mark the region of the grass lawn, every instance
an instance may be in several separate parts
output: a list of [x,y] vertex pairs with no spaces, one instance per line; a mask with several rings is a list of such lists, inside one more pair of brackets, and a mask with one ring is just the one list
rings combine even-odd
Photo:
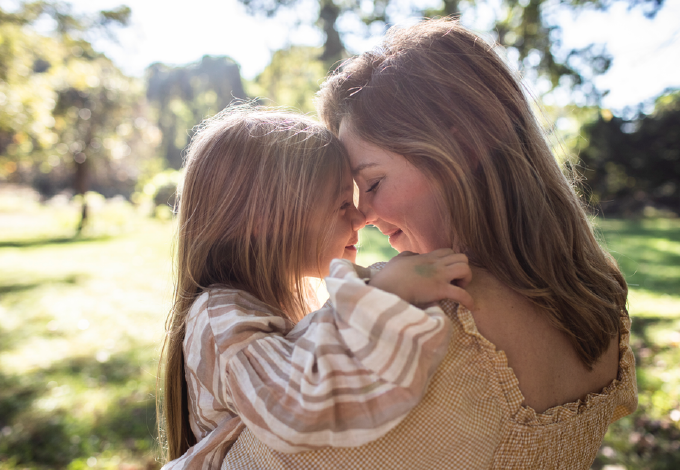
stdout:
[[71,206],[50,207],[28,206],[20,212],[0,212],[0,333],[0,468],[79,468],[143,469],[156,467],[154,448],[155,421],[154,398],[158,349],[163,333],[163,323],[171,299],[171,246],[172,224],[142,218],[126,203],[109,202],[97,208],[89,234],[82,239],[71,238],[77,214]]
[[[44,206],[26,197],[0,196],[0,456],[0,468],[151,469],[159,467],[155,459],[155,419],[154,402],[157,359],[165,318],[171,299],[171,244],[174,224],[142,217],[124,201],[100,201],[95,205],[92,224],[83,238],[71,238],[77,215],[76,208],[63,201]],[[624,221],[598,221],[603,240],[621,265],[631,286],[630,302],[640,390],[640,407],[636,414],[613,425],[594,468],[615,463],[629,469],[680,468],[680,370],[680,225],[680,221],[666,220]],[[364,230],[359,261],[366,264],[389,258],[394,252],[376,230]]]
[[632,345],[636,356],[639,402],[638,410],[631,416],[624,418],[611,426],[596,463],[596,469],[605,464],[618,464],[628,469],[680,469],[680,338],[680,220],[658,219],[635,221],[613,220],[598,220],[598,226],[605,246],[618,262],[629,284],[629,309],[632,319]]

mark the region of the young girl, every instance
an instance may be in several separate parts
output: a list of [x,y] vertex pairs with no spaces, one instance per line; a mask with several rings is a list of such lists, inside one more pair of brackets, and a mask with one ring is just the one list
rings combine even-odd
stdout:
[[[236,438],[246,426],[263,442],[282,452],[295,452],[327,446],[349,447],[375,440],[397,425],[421,399],[428,381],[446,351],[451,323],[438,306],[422,309],[415,307],[448,297],[471,306],[471,297],[462,289],[471,278],[466,256],[444,249],[425,255],[398,256],[377,273],[354,266],[358,230],[366,223],[353,202],[353,182],[342,146],[324,127],[302,116],[238,106],[204,122],[190,143],[180,201],[174,305],[168,319],[164,355],[164,396],[162,405],[169,462],[164,468],[218,468]],[[326,277],[330,300],[323,308],[305,317],[309,289],[305,277]]]

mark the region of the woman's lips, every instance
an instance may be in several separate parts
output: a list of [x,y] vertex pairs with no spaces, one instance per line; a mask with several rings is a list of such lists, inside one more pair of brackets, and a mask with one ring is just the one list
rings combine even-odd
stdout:
[[401,234],[403,234],[403,232],[399,229],[396,230],[390,233],[386,233],[385,236],[386,234],[389,238],[389,241],[391,245],[394,245],[394,243]]

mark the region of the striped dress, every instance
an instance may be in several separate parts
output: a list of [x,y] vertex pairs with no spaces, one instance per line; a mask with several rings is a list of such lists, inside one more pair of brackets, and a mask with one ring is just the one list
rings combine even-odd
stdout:
[[367,285],[357,274],[353,265],[346,260],[333,260],[326,283],[330,298],[324,307],[308,315],[296,325],[276,314],[266,305],[244,291],[220,287],[211,287],[195,301],[187,317],[184,346],[186,378],[189,392],[190,426],[198,442],[183,456],[165,465],[164,469],[218,469],[232,445],[246,427],[263,443],[275,450],[289,453],[328,447],[360,446],[381,437],[397,426],[420,401],[431,377],[447,351],[452,325],[439,306],[421,310],[393,295]]

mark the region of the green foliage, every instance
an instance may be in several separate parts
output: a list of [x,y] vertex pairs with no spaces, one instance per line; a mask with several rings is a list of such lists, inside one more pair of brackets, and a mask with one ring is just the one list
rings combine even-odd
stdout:
[[51,83],[59,78],[56,70],[48,68],[40,73],[33,73],[34,64],[43,59],[35,51],[40,51],[48,56],[58,56],[60,49],[56,41],[32,33],[20,25],[13,22],[0,22],[0,81],[0,179],[15,173],[25,173],[33,164],[32,158],[37,160],[45,156],[42,150],[56,144],[58,138],[52,131],[54,120],[52,110],[56,102],[56,94]]
[[[520,67],[534,76],[546,78],[553,88],[563,83],[583,93],[593,105],[599,101],[600,94],[591,81],[593,77],[606,71],[611,63],[611,58],[602,46],[590,45],[581,49],[565,50],[561,48],[561,31],[555,15],[558,5],[544,0],[504,0],[492,6],[487,2],[477,1],[442,0],[435,8],[424,8],[421,3],[411,0],[318,0],[318,18],[314,24],[325,34],[324,48],[319,57],[328,68],[347,55],[342,38],[349,35],[368,36],[382,33],[387,26],[394,22],[394,12],[410,11],[413,17],[461,16],[464,25],[472,18],[489,17],[485,28],[503,46],[516,53]],[[283,11],[302,4],[301,0],[239,0],[250,14],[271,17]],[[559,2],[559,8],[566,7],[577,11],[588,8],[604,10],[611,6],[612,1],[590,0],[567,0]],[[641,8],[647,16],[653,17],[663,5],[663,0],[625,0],[628,6]],[[351,25],[351,29],[340,30],[342,23]],[[362,23],[366,26],[362,32],[357,30]]]
[[357,264],[364,266],[369,266],[374,263],[388,261],[399,253],[390,246],[386,238],[375,226],[369,225],[359,231],[360,239],[359,248],[357,256]]
[[171,169],[168,169],[156,174],[142,185],[141,190],[135,193],[132,198],[136,204],[152,204],[152,215],[162,219],[170,219],[176,206],[176,200],[178,187],[181,183],[183,176],[183,171]]
[[252,82],[245,84],[248,95],[260,98],[264,105],[282,106],[293,108],[304,113],[316,113],[313,98],[326,74],[327,70],[323,61],[318,58],[322,49],[310,47],[291,46],[287,49],[275,52],[270,63],[260,75]]
[[585,125],[581,131],[588,143],[579,152],[587,185],[586,191],[593,202],[600,205],[607,214],[641,214],[649,206],[668,210],[676,214],[680,213],[680,90],[664,94],[659,98],[652,114],[639,116],[632,121],[613,116],[606,110],[602,111],[594,121]]
[[[108,58],[94,50],[87,38],[103,34],[111,36],[114,26],[127,24],[130,14],[129,7],[121,7],[89,16],[71,14],[68,4],[41,2],[21,3],[16,13],[8,14],[0,10],[0,102],[0,177],[0,181],[33,184],[46,198],[67,189],[82,195],[92,188],[108,196],[131,194],[140,175],[153,168],[154,148],[160,139],[158,128],[149,124],[141,81],[125,77]],[[37,34],[32,24],[50,17],[56,26],[51,34]],[[79,228],[87,218],[87,206],[83,204]]]

